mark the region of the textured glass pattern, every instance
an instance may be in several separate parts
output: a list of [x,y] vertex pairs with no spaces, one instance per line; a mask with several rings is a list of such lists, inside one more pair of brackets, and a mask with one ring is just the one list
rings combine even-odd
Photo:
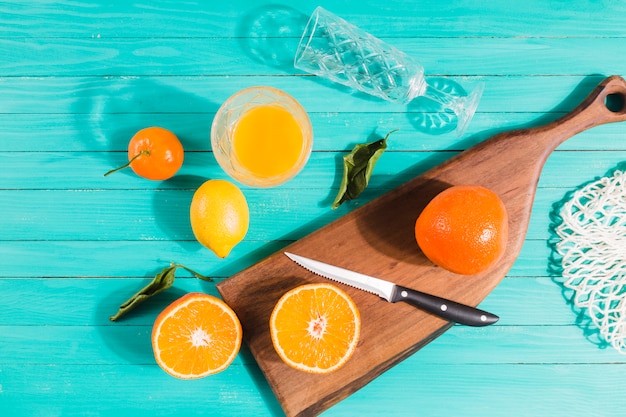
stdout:
[[414,59],[401,51],[321,8],[316,8],[305,30],[296,55],[295,64],[297,68],[372,95],[394,102],[407,103],[422,93],[425,87],[422,66]]

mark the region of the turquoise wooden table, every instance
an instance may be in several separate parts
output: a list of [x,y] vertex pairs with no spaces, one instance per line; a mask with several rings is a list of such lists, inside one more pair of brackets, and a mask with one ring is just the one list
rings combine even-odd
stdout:
[[[174,380],[155,364],[149,338],[154,318],[169,302],[191,290],[218,295],[214,285],[180,272],[173,287],[118,323],[108,321],[120,304],[172,261],[183,264],[221,281],[493,134],[515,128],[541,125],[570,111],[605,75],[626,75],[626,3],[619,1],[528,0],[521,2],[453,0],[447,2],[350,0],[342,2],[323,1],[319,4],[421,60],[429,77],[466,85],[484,81],[486,89],[476,115],[464,137],[457,138],[451,126],[430,124],[418,107],[396,105],[360,95],[293,69],[292,52],[304,22],[317,4],[300,1],[231,1],[211,2],[145,1],[71,2],[30,1],[0,4],[0,416],[193,416],[279,416],[283,412],[246,346],[231,367],[217,375],[194,381]],[[626,160],[626,123],[600,126],[571,138],[552,153],[542,173],[525,244],[512,270],[480,306],[502,317],[496,325],[484,328],[455,327],[342,402],[323,413],[327,416],[619,416],[626,410],[626,357],[597,341],[597,333],[573,309],[559,282],[559,267],[552,262],[552,213],[567,194]],[[250,204],[251,226],[245,240],[222,261],[194,240],[187,213],[193,192],[206,178],[228,178],[214,160],[209,141],[210,124],[217,109],[232,93],[255,84],[283,89],[302,103],[312,119],[315,138],[313,154],[303,172],[285,185],[270,189],[242,188]],[[154,182],[138,178],[129,171],[103,178],[103,173],[125,162],[127,141],[138,129],[155,125],[171,129],[181,138],[187,155],[180,174],[168,181]],[[379,137],[393,129],[401,129],[393,135],[364,195],[334,210],[329,209],[340,183],[340,158],[356,144]]]

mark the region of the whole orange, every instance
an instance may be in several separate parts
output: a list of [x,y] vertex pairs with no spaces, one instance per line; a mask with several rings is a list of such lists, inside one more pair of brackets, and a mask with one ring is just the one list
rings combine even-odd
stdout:
[[440,267],[459,274],[470,275],[485,271],[498,261],[505,252],[508,236],[508,216],[505,206],[498,195],[485,187],[474,185],[456,185],[445,190],[432,199],[420,214],[415,225],[415,237],[420,248],[427,258]]

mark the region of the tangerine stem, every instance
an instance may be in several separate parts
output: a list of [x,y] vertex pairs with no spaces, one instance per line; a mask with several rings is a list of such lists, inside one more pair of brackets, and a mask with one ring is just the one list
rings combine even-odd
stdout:
[[130,166],[137,158],[143,155],[150,155],[150,151],[148,150],[142,150],[132,158],[129,161],[129,162],[117,168],[111,170],[105,173],[104,176],[107,176],[113,173],[126,168]]
[[180,267],[186,270],[190,273],[195,277],[202,280],[207,281],[213,281],[213,279],[209,277],[203,275],[181,264],[172,264],[172,266]]

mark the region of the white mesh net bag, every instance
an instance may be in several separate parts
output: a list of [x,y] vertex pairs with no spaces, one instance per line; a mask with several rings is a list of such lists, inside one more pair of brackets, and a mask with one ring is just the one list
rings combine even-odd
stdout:
[[573,301],[576,306],[586,311],[599,331],[602,338],[621,353],[626,355],[626,175],[621,171],[616,170],[612,176],[602,178],[587,185],[573,194],[571,198],[561,208],[562,223],[556,227],[556,233],[560,239],[555,246],[561,256],[562,272],[564,280],[563,285],[574,291]]

